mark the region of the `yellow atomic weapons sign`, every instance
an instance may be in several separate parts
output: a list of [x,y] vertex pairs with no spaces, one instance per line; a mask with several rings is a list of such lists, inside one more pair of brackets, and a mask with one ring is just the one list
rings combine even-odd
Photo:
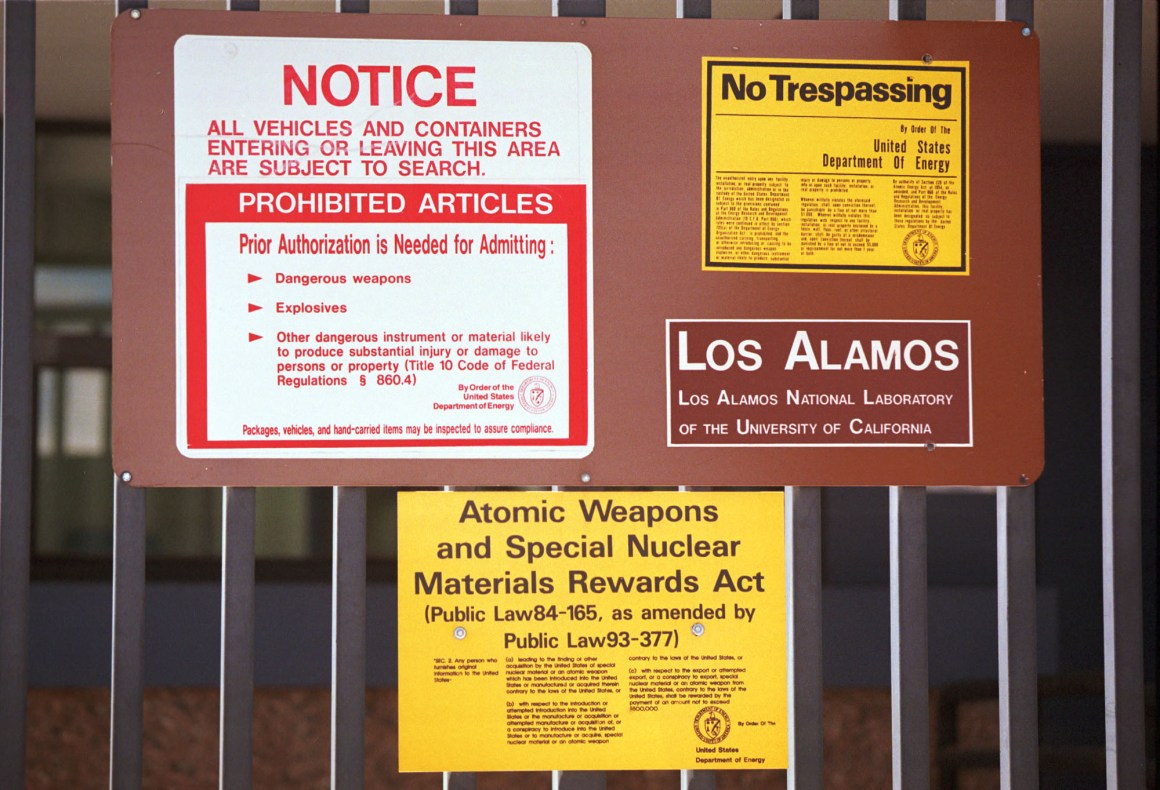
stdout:
[[399,497],[399,635],[399,675],[400,769],[406,771],[785,768],[787,764],[786,652],[782,493],[632,493],[587,491],[580,493],[505,492],[401,493]]

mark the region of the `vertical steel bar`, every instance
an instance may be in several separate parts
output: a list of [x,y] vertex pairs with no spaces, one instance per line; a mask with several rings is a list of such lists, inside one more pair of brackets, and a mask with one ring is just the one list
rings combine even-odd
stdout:
[[888,12],[890,20],[924,20],[926,17],[926,0],[889,0],[889,5]]
[[1037,681],[1035,513],[1034,487],[1023,488],[998,488],[997,493],[997,534],[1000,761],[1000,785],[1003,790],[1033,790],[1038,787],[1038,726]]
[[[998,488],[997,493],[997,545],[1000,742],[1000,785],[1003,790],[1036,790],[1038,786],[1038,701],[1035,488],[1030,486],[1025,488]],[[1034,0],[996,0],[996,19],[1000,21],[1019,21],[1030,27],[1034,21]]]
[[143,644],[145,588],[145,489],[129,487],[126,471],[114,483],[113,603],[110,744],[110,790],[133,790],[141,787],[142,773],[144,659]]
[[[606,790],[606,776],[604,772],[594,771],[553,771],[552,778],[554,790]],[[553,0],[553,14],[562,17],[604,17],[606,13],[606,0]]]
[[222,567],[219,746],[219,786],[224,790],[248,790],[252,783],[252,737],[254,678],[254,581],[256,497],[254,488],[224,488],[222,494]]
[[561,17],[603,17],[606,13],[606,5],[605,0],[557,0],[556,6],[557,15]]
[[[443,772],[443,790],[476,790],[476,778],[474,773],[468,772]],[[479,0],[445,0],[445,15],[479,15]],[[444,491],[452,491],[452,487],[445,487]]]
[[552,790],[606,790],[606,774],[602,771],[552,771]]
[[33,451],[33,374],[32,361],[35,120],[34,111],[35,62],[35,3],[4,3],[2,218],[2,255],[0,262],[0,465],[0,778],[16,787],[23,787],[26,731],[27,658],[29,566],[31,545]]
[[680,786],[681,790],[714,790],[716,787],[716,772],[708,770],[682,770],[680,773]]
[[[926,493],[924,488],[891,486],[890,492],[891,667],[892,686],[892,774],[894,788],[924,788],[930,785],[930,766],[928,659]],[[891,20],[923,20],[926,16],[926,0],[889,0],[888,15]]]
[[[146,534],[145,513],[145,490],[129,487],[130,471],[122,471],[114,481],[113,599],[109,783],[111,790],[134,790],[142,786],[144,655],[143,651],[144,623]],[[116,0],[116,14],[148,7],[148,0]]]
[[[332,558],[332,646],[331,721],[331,790],[361,790],[364,782],[366,624],[366,488],[333,487]],[[369,0],[336,0],[336,11],[343,13],[369,13]]]
[[331,742],[331,790],[362,790],[364,778],[365,664],[366,632],[366,488],[334,487],[333,528]]
[[823,783],[822,648],[822,572],[821,489],[814,487],[786,487],[785,492],[785,536],[788,573],[787,588],[789,667],[789,703],[790,715],[788,788],[800,790],[811,788],[820,790]]
[[1105,693],[1106,779],[1108,788],[1137,788],[1145,785],[1142,599],[1140,341],[1140,103],[1142,6],[1140,0],[1105,0],[1103,7],[1102,192],[1101,229],[1101,344],[1103,605]]
[[681,18],[696,18],[707,19],[712,17],[712,0],[678,0],[676,17]]
[[[810,487],[786,487],[786,548],[789,572],[787,580],[788,638],[788,682],[790,722],[788,787],[792,790],[799,788],[821,788],[823,780],[821,601],[821,489]],[[786,19],[818,19],[820,15],[820,0],[782,0],[782,16]]]
[[[716,772],[709,770],[682,769],[680,773],[680,790],[716,790]],[[712,0],[677,0],[674,15],[678,18],[711,18]],[[679,491],[685,491],[687,487],[681,486]]]
[[786,19],[818,19],[820,15],[820,0],[783,0],[782,4],[783,8],[782,16]]
[[[222,562],[219,727],[219,787],[223,790],[248,790],[252,785],[252,752],[254,673],[254,632],[256,491],[252,488],[227,488],[222,488]],[[227,10],[259,12],[260,0],[227,0]]]
[[474,773],[466,772],[443,772],[443,790],[475,790],[476,786],[476,778]]
[[928,661],[926,492],[924,488],[891,486],[889,490],[890,502],[890,599],[891,621],[892,761],[893,787],[897,790],[916,790],[930,787]]
[[996,11],[995,18],[999,21],[1019,21],[1029,26],[1034,24],[1034,0],[996,0]]

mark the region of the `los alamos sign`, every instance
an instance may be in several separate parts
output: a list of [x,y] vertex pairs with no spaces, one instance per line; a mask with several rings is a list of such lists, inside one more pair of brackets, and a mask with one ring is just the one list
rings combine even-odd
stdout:
[[1037,42],[1012,24],[687,21],[236,14],[149,10],[115,22],[113,50],[114,268],[114,465],[140,485],[532,485],[1021,484],[1035,479],[1042,465],[1042,378],[1039,271]]

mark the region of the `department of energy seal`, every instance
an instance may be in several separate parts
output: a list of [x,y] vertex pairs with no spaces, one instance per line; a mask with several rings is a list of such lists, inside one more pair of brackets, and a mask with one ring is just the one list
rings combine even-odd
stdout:
[[930,231],[923,229],[914,229],[905,236],[902,246],[903,253],[910,263],[917,266],[925,266],[932,262],[937,255],[939,250],[937,238]]
[[521,405],[528,413],[541,414],[551,409],[556,399],[556,390],[551,381],[541,376],[531,376],[523,381],[518,390],[518,399]]
[[715,706],[706,706],[697,712],[694,719],[693,728],[696,735],[704,742],[710,744],[720,743],[728,736],[730,729],[730,720],[727,714],[722,708]]

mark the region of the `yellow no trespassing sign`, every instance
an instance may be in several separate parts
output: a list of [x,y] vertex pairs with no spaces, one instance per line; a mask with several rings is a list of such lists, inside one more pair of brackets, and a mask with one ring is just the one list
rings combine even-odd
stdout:
[[783,495],[779,492],[693,493],[633,493],[588,491],[569,493],[523,492],[416,492],[399,494],[399,758],[402,771],[730,769],[787,767],[786,634]]
[[703,59],[703,269],[968,274],[968,62],[785,60],[707,57]]

